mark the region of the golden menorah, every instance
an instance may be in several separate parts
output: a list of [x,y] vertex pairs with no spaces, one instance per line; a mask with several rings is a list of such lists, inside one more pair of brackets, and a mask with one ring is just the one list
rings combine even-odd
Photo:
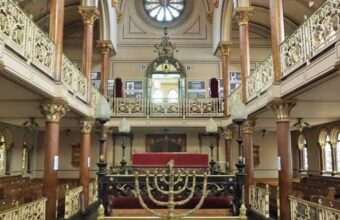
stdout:
[[[154,171],[154,173],[146,172],[145,178],[146,192],[149,199],[155,204],[159,206],[167,208],[167,213],[165,214],[154,210],[148,207],[143,198],[140,187],[139,179],[141,175],[137,171],[135,174],[135,189],[133,192],[136,198],[138,198],[139,202],[142,207],[153,215],[159,217],[163,219],[178,219],[182,218],[191,214],[197,210],[202,206],[205,199],[211,190],[207,190],[207,175],[205,172],[203,175],[203,183],[202,192],[199,201],[196,206],[188,211],[179,214],[175,213],[175,206],[181,206],[187,203],[194,197],[196,188],[196,178],[197,176],[195,171],[190,172],[179,169],[174,169],[174,161],[170,160],[168,163],[168,169],[161,172]],[[153,192],[163,194],[161,195],[167,196],[168,200],[166,201],[162,201],[158,200],[154,197]],[[184,193],[186,190],[190,193],[185,199],[179,200],[175,200],[176,196]],[[150,178],[153,178],[153,186],[150,182]],[[191,184],[189,183],[189,179],[192,179]],[[164,186],[159,186],[161,182]]]

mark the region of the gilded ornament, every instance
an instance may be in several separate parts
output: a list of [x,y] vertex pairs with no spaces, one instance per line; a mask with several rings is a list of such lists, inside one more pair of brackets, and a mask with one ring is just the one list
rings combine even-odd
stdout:
[[226,128],[224,131],[224,136],[226,140],[232,140],[233,138],[233,130],[229,128]]
[[220,41],[218,47],[218,48],[220,51],[222,56],[227,55],[231,54],[230,53],[230,50],[232,46],[232,42],[230,41]]
[[99,12],[97,8],[98,7],[92,6],[80,6],[79,8],[79,12],[83,18],[84,24],[88,24],[93,25],[95,21],[99,18]]
[[95,122],[94,119],[86,118],[88,119],[80,119],[79,122],[80,127],[81,131],[82,134],[91,133],[92,128]]
[[67,104],[67,103],[64,102],[60,100],[61,101],[52,101],[40,104],[39,107],[39,109],[46,119],[47,122],[56,122],[56,123],[60,122],[60,120],[66,113],[66,112],[70,110]]
[[252,134],[254,130],[255,124],[255,120],[246,120],[243,125],[243,133],[246,134]]
[[113,48],[113,46],[111,40],[98,40],[97,43],[97,49],[103,54],[108,54]]
[[240,26],[248,24],[248,23],[254,12],[253,13],[254,9],[251,7],[237,7],[235,10],[234,16]]
[[278,121],[285,121],[289,120],[291,110],[296,104],[296,100],[286,100],[278,99],[268,104],[267,106],[274,114]]

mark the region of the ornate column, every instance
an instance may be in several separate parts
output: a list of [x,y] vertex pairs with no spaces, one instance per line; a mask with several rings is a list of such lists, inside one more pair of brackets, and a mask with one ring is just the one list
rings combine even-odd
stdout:
[[288,197],[292,192],[292,176],[293,178],[292,163],[291,141],[289,119],[291,110],[297,103],[293,100],[286,100],[278,99],[268,104],[268,108],[273,112],[277,120],[277,134],[278,154],[279,174],[279,185],[280,215],[281,220],[290,220],[290,206],[289,202]]
[[232,45],[232,42],[228,41],[220,41],[219,45],[219,49],[221,53],[222,59],[222,72],[223,76],[224,100],[224,116],[227,117],[228,113],[228,109],[227,100],[229,93],[229,59],[230,49]]
[[91,130],[94,124],[94,120],[90,118],[84,118],[79,121],[80,128],[81,132],[80,155],[80,163],[79,167],[80,171],[80,183],[83,187],[84,197],[84,210],[87,210],[89,202],[89,157],[90,153],[91,137]]
[[94,23],[99,17],[99,13],[96,6],[80,6],[79,8],[79,12],[81,15],[83,19],[84,24],[83,39],[83,68],[82,70],[85,75],[89,80],[91,75],[92,70],[92,66],[93,44],[93,27]]
[[253,8],[249,7],[237,7],[235,10],[235,17],[238,22],[239,26],[240,36],[240,50],[241,72],[241,76],[242,96],[242,100],[245,104],[247,101],[247,76],[249,75],[250,71],[250,63],[249,42],[249,20],[251,17],[253,13]]
[[45,127],[44,139],[43,143],[44,155],[44,170],[43,183],[44,181],[43,192],[44,196],[47,197],[46,212],[46,219],[55,219],[56,212],[57,190],[57,172],[59,164],[59,158],[58,154],[59,146],[59,134],[60,120],[66,113],[69,109],[67,104],[61,100],[49,100],[39,105],[39,108],[46,120]]
[[225,144],[225,152],[226,168],[226,172],[230,174],[231,173],[232,173],[233,164],[232,163],[232,148],[233,130],[231,128],[227,128],[224,130]]
[[321,161],[320,166],[321,171],[320,174],[323,175],[326,173],[325,168],[325,148],[326,142],[322,141],[324,142],[319,142],[320,148]]
[[281,80],[281,58],[279,45],[283,42],[285,37],[284,33],[284,29],[283,8],[283,1],[281,0],[270,0],[270,10],[271,30],[272,52],[273,65],[274,73],[274,79],[276,82]]
[[244,149],[245,165],[245,205],[249,207],[249,189],[252,184],[253,184],[254,179],[254,175],[253,168],[254,170],[253,151],[253,132],[255,124],[255,120],[248,120],[244,123],[243,128]]
[[108,95],[108,86],[109,66],[109,52],[113,49],[112,42],[109,40],[99,40],[101,41],[97,41],[97,49],[100,51],[101,55],[101,82],[100,91],[103,95],[105,97],[109,96]]
[[61,81],[61,77],[63,68],[62,65],[63,46],[63,42],[64,20],[64,0],[50,0],[50,28],[49,32],[51,41],[56,44],[56,48],[55,61],[54,59],[56,69],[55,70],[55,80],[57,81]]

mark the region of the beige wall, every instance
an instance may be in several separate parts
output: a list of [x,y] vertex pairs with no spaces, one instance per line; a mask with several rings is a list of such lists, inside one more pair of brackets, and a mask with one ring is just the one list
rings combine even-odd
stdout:
[[[6,124],[0,123],[0,131],[4,131],[2,130],[5,129],[11,134],[12,138],[11,142],[13,142],[13,146],[11,150],[12,154],[11,159],[10,171],[10,175],[21,175],[28,176],[30,175],[26,174],[26,170],[22,170],[22,159],[23,153],[22,149],[24,141],[24,137],[26,132],[25,128]],[[4,170],[0,172],[0,175],[3,176],[5,175],[5,163],[4,166]]]

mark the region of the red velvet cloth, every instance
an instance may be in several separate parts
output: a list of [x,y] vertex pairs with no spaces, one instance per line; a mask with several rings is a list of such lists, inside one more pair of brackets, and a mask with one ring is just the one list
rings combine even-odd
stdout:
[[123,97],[123,86],[122,79],[120,78],[116,78],[115,81],[115,97],[117,98],[119,98]]
[[[233,197],[231,196],[222,196],[216,197],[218,196],[214,197],[208,197],[205,199],[203,204],[201,208],[204,209],[213,209],[232,208],[233,206]],[[133,197],[130,197],[120,196],[118,197],[112,197],[111,200],[111,208],[114,209],[137,209],[142,208],[139,203],[138,199]],[[175,208],[184,209],[191,209],[195,207],[198,203],[200,199],[200,197],[193,197],[189,202],[182,206],[179,206]],[[149,208],[154,209],[165,208],[155,205],[148,197],[142,198]],[[157,200],[166,201],[168,200],[165,198],[156,198]],[[186,199],[184,198],[175,198],[176,201]]]
[[211,98],[219,98],[218,85],[218,80],[215,78],[211,78],[210,82],[210,86]]
[[139,153],[133,154],[132,161],[133,165],[136,166],[166,166],[168,162],[172,159],[174,160],[174,166],[178,166],[197,167],[208,166],[208,154],[192,153],[163,153],[165,152],[159,153],[151,153],[147,152],[149,153]]

